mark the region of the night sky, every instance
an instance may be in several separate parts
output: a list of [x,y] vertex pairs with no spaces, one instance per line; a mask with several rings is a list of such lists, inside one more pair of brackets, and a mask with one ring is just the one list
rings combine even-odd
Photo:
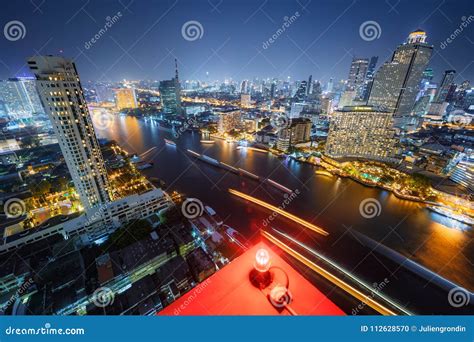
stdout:
[[[259,78],[291,76],[291,80],[306,79],[310,73],[314,79],[326,81],[331,77],[338,79],[347,78],[352,55],[362,57],[379,56],[379,65],[390,56],[396,46],[404,40],[410,31],[421,28],[428,32],[428,40],[435,48],[430,66],[435,70],[435,80],[439,80],[444,69],[457,69],[457,83],[467,79],[474,81],[474,20],[444,50],[439,47],[462,23],[463,18],[474,14],[474,0],[445,1],[365,0],[333,0],[329,1],[309,0],[160,0],[76,0],[16,0],[1,2],[0,23],[3,33],[0,37],[0,78],[29,75],[25,62],[26,57],[35,54],[61,54],[75,59],[82,80],[116,81],[123,79],[167,79],[173,77],[175,56],[180,63],[180,79],[223,80],[230,77],[236,80]],[[9,21],[19,20],[26,27],[26,37],[14,41],[6,39],[3,28]],[[358,28],[366,21],[376,21],[381,29],[380,37],[371,41],[362,40]],[[189,21],[198,21],[203,27],[202,37],[193,41],[183,39],[182,26]],[[292,17],[297,11],[300,16],[265,50],[262,45],[283,25],[285,17]],[[122,16],[87,50],[85,44],[105,26],[107,16],[113,17],[119,11]]]

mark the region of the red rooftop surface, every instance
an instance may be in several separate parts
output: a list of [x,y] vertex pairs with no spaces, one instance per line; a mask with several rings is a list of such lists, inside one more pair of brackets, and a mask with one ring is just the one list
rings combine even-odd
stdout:
[[[289,311],[275,308],[266,296],[266,289],[261,290],[253,285],[250,280],[250,272],[254,269],[255,257],[258,250],[262,248],[266,249],[270,255],[271,265],[283,269],[289,277],[289,291],[293,297],[290,304],[291,310],[298,315],[345,315],[345,313],[314,286],[279,256],[266,244],[261,242],[220,270],[162,310],[158,315],[290,315]],[[285,278],[283,272],[275,271],[275,280],[283,284]]]

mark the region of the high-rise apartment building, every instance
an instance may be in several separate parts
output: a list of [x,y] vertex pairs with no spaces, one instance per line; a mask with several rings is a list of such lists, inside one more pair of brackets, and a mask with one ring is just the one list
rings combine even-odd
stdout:
[[307,118],[296,118],[291,120],[289,127],[286,127],[279,130],[276,145],[277,149],[284,151],[288,151],[289,147],[298,144],[310,141],[311,135],[312,121]]
[[111,192],[101,151],[95,133],[87,105],[85,101],[81,84],[75,65],[71,60],[54,56],[35,56],[28,59],[28,66],[36,77],[37,87],[44,109],[50,118],[63,155],[78,194],[86,211],[94,207],[109,201]]
[[369,106],[363,106],[359,107],[346,107],[341,110],[334,112],[331,116],[328,138],[326,144],[326,153],[332,158],[354,157],[378,160],[389,160],[393,156],[395,139],[394,138],[393,121],[391,112],[384,112]]
[[423,75],[432,53],[433,47],[426,43],[426,33],[420,29],[411,33],[406,42],[397,47],[391,59],[383,64],[377,72],[374,79],[368,102],[369,105],[380,106],[389,111],[394,113],[395,125],[404,130],[407,126],[415,125],[418,118],[412,115],[412,111]]

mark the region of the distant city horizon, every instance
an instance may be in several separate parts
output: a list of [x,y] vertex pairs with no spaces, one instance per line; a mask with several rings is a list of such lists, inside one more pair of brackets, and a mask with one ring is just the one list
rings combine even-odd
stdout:
[[[54,1],[49,1],[36,8],[28,1],[24,0],[27,11],[18,12],[17,7],[7,3],[5,13],[10,13],[8,18],[1,14],[2,22],[20,21],[25,29],[21,39],[0,39],[0,49],[7,52],[0,59],[0,79],[31,75],[25,65],[26,58],[36,54],[68,56],[76,61],[84,81],[158,80],[171,79],[175,57],[180,63],[182,80],[212,80],[266,78],[285,78],[290,76],[292,80],[302,80],[313,74],[313,78],[325,82],[331,78],[344,79],[352,57],[379,56],[379,65],[389,59],[394,47],[402,43],[411,30],[424,29],[428,35],[427,42],[435,47],[430,63],[436,80],[440,80],[445,69],[457,69],[456,82],[474,78],[474,65],[463,51],[474,44],[472,18],[469,14],[469,1],[430,3],[411,3],[402,1],[395,4],[381,2],[373,3],[367,0],[340,2],[279,2],[277,7],[266,1],[259,3],[244,0],[238,4],[222,2],[213,6],[211,2],[202,2],[180,1],[150,4],[142,2],[132,2],[128,7],[118,2],[110,5],[81,3],[73,4],[61,20],[53,15]],[[369,4],[376,16],[371,17],[365,10]]]

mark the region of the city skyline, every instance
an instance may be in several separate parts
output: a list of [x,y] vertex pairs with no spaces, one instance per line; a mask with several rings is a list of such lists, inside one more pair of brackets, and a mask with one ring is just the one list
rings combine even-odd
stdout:
[[[2,22],[20,21],[25,29],[24,38],[13,41],[0,39],[0,49],[8,52],[1,57],[0,78],[31,76],[23,62],[26,57],[37,53],[67,56],[74,59],[85,81],[109,81],[150,79],[163,80],[173,78],[174,58],[178,59],[182,80],[210,80],[267,78],[291,76],[291,80],[305,80],[311,74],[314,80],[345,79],[353,57],[366,58],[378,56],[380,65],[389,59],[394,46],[401,44],[409,32],[419,29],[426,30],[428,37],[427,42],[435,47],[429,66],[434,69],[435,79],[440,81],[444,70],[453,69],[458,70],[454,80],[459,83],[467,79],[473,79],[474,67],[467,54],[462,53],[464,48],[472,46],[473,25],[464,27],[463,32],[447,45],[446,41],[467,19],[469,1],[457,1],[454,7],[450,2],[396,3],[384,2],[370,3],[376,15],[372,16],[364,10],[370,1],[333,2],[274,2],[279,6],[272,6],[272,2],[255,3],[248,1],[236,3],[221,2],[217,5],[211,2],[198,2],[179,1],[164,3],[143,3],[132,1],[128,4],[113,1],[94,5],[79,1],[60,17],[54,17],[54,1],[47,1],[38,6],[26,1],[22,13],[17,7],[7,3],[7,10],[1,14]],[[367,22],[375,22],[376,37],[360,37],[360,27]],[[288,25],[283,31],[278,32],[284,25],[286,17]],[[194,27],[198,36],[183,36],[183,34],[194,34]],[[188,22],[191,26],[187,32],[183,28]],[[110,23],[104,34],[99,31]],[[232,13],[232,19],[222,19]],[[99,37],[94,43],[90,40]]]

